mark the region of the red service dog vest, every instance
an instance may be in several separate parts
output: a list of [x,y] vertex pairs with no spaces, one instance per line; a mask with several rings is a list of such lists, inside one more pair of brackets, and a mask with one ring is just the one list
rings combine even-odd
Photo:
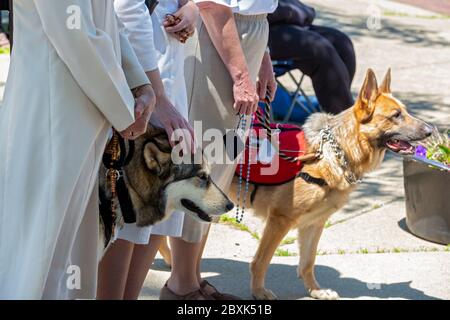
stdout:
[[[247,178],[247,173],[250,153],[251,161],[249,182],[256,185],[280,185],[295,179],[302,168],[302,162],[298,161],[294,162],[288,161],[280,157],[277,150],[281,150],[286,156],[295,157],[303,155],[307,152],[305,136],[303,130],[298,126],[287,124],[271,124],[272,134],[272,142],[276,147],[272,147],[274,154],[272,158],[262,157],[260,156],[260,152],[264,149],[262,145],[267,138],[267,133],[261,124],[257,122],[253,125],[253,129],[246,143],[245,156],[242,168],[242,178],[244,182]],[[235,173],[238,177],[240,174],[241,166],[239,160]],[[260,161],[264,158],[266,161]]]

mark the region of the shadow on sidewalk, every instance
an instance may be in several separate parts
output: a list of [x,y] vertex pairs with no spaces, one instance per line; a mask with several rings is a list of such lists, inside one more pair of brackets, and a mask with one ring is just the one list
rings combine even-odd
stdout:
[[442,30],[433,30],[425,29],[418,25],[412,25],[409,19],[408,23],[398,23],[387,17],[381,17],[381,29],[376,31],[370,31],[367,26],[367,20],[368,16],[364,15],[361,16],[347,15],[329,11],[329,9],[318,6],[317,24],[332,27],[336,27],[340,30],[348,34],[351,38],[355,39],[363,37],[385,39],[394,40],[414,46],[419,46],[430,47],[428,46],[447,47],[450,43],[448,39],[443,38],[440,34]]
[[[437,300],[438,298],[430,296],[421,291],[411,287],[411,281],[387,284],[381,283],[367,283],[354,278],[342,277],[339,271],[331,267],[320,265],[316,265],[316,276],[319,282],[325,287],[334,289],[340,294],[341,298],[348,298],[371,297],[383,299],[392,298],[423,300]],[[217,274],[205,278],[222,291],[234,294],[246,299],[251,299],[249,284],[250,277],[249,270],[249,264],[244,262],[226,259],[219,259],[207,258],[203,260],[202,271],[206,273],[212,273]],[[274,263],[270,267],[266,279],[266,287],[271,290],[277,295],[279,299],[295,299],[304,298],[308,296],[301,280],[297,279],[296,266],[283,265]],[[162,260],[157,259],[152,270],[169,271]],[[153,295],[160,290],[146,286],[142,290],[141,294],[146,295]]]

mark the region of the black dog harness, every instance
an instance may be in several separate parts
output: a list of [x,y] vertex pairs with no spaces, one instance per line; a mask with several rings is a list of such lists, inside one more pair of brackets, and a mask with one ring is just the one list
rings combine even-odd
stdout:
[[[306,182],[311,184],[315,184],[321,187],[324,187],[328,185],[326,181],[323,179],[314,177],[309,174],[305,172],[299,172],[296,177],[297,178],[301,178]],[[257,191],[260,185],[254,184],[254,188],[251,193],[250,197],[250,201],[252,205],[253,204],[256,196]]]
[[306,182],[311,184],[315,184],[321,187],[327,186],[327,182],[323,179],[314,177],[309,174],[305,172],[299,172],[297,175],[297,177],[301,178]]

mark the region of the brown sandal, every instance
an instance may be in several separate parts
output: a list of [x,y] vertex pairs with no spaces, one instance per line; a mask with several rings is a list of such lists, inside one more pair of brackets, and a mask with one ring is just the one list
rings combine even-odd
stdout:
[[171,290],[168,287],[167,283],[166,283],[160,292],[159,300],[213,300],[215,299],[206,294],[200,289],[194,291],[184,295],[179,295],[175,293]]
[[202,291],[204,291],[207,285],[213,288],[215,292],[211,294],[209,294],[205,293],[205,294],[210,296],[215,300],[242,300],[242,299],[236,296],[230,294],[224,293],[219,292],[215,287],[206,280],[203,280],[201,284],[200,285]]

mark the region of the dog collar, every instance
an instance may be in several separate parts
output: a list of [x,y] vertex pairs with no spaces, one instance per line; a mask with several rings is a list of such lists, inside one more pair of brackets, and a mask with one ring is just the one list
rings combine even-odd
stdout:
[[[131,200],[128,189],[125,183],[124,171],[123,168],[128,165],[134,155],[135,149],[134,141],[130,140],[129,143],[128,153],[127,154],[126,142],[115,129],[113,132],[113,137],[106,148],[102,159],[103,163],[107,170],[107,176],[110,180],[112,196],[108,204],[100,207],[104,210],[101,213],[104,220],[111,220],[112,236],[114,233],[116,202],[115,196],[117,197],[124,220],[127,223],[131,223],[136,222],[136,217]],[[105,197],[102,201],[106,204]],[[111,218],[106,218],[107,216],[111,216]]]
[[337,141],[329,125],[328,124],[325,128],[321,129],[319,133],[320,137],[320,143],[319,148],[316,155],[319,159],[323,159],[323,152],[324,146],[327,142],[330,146],[332,151],[336,157],[340,166],[344,173],[344,177],[350,185],[354,185],[360,183],[361,181],[349,168],[349,163],[345,154],[345,153]]

